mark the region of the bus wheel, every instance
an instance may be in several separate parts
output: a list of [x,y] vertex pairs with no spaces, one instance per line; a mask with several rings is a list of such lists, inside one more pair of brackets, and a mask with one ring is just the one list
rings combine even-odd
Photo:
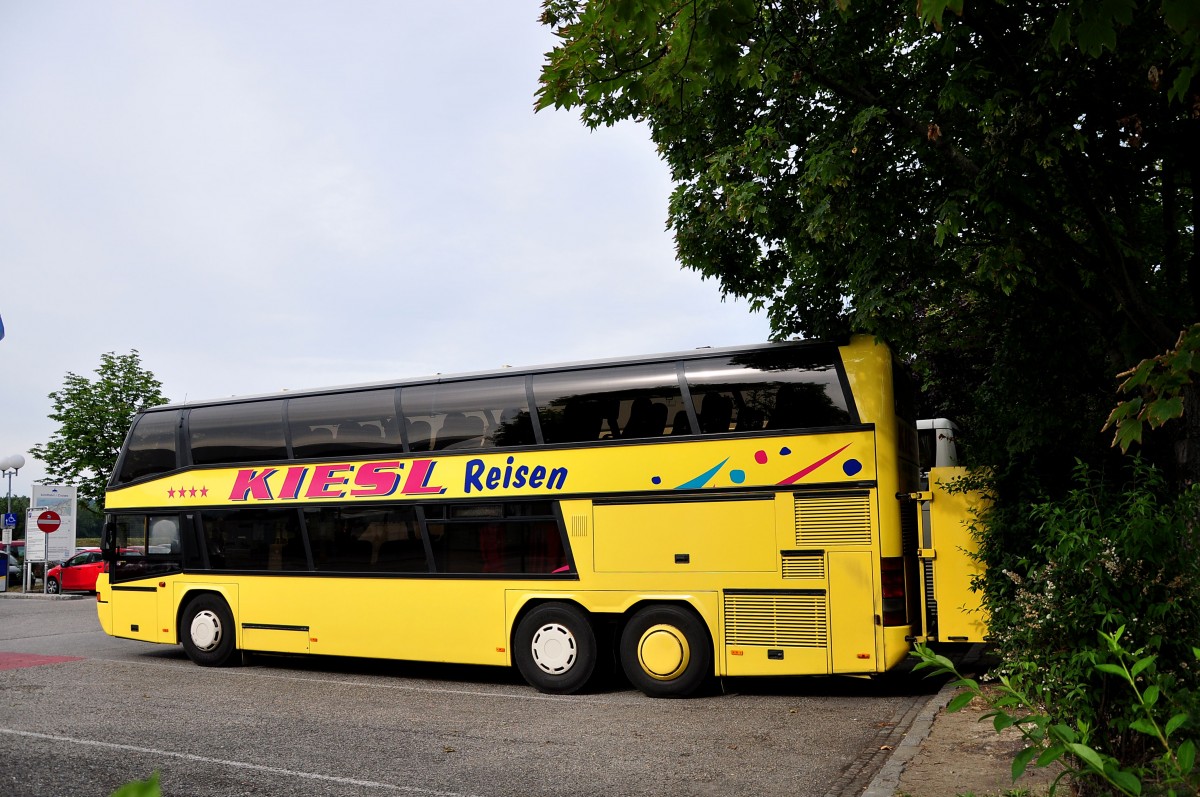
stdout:
[[693,693],[712,675],[712,650],[707,631],[702,621],[691,612],[678,606],[660,605],[643,608],[632,617],[621,634],[620,659],[625,675],[636,688],[651,697],[683,697]]
[[203,594],[190,601],[182,614],[181,633],[183,647],[192,661],[202,666],[222,666],[229,662],[235,650],[235,635],[232,615],[223,598],[209,594]]
[[587,617],[578,609],[568,604],[548,603],[536,607],[526,614],[517,627],[514,637],[514,656],[518,669],[529,684],[545,694],[571,694],[579,691],[587,685],[596,666],[597,646],[593,629]]

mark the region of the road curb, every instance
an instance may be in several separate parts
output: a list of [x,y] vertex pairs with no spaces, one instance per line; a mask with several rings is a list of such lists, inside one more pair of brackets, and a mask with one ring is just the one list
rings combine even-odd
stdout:
[[899,786],[899,779],[908,763],[915,755],[932,730],[933,723],[937,715],[953,698],[960,690],[950,681],[931,697],[913,721],[904,737],[862,793],[862,797],[894,797]]
[[16,591],[5,591],[0,593],[0,599],[8,598],[11,599],[30,599],[53,600],[77,600],[94,597],[86,594],[57,594],[35,593],[24,593]]

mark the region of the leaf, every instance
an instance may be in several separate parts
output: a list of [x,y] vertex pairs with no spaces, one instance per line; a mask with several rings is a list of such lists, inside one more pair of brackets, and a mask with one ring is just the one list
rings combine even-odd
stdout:
[[156,771],[150,778],[144,781],[133,781],[122,786],[112,793],[111,797],[160,797],[161,793],[159,781],[159,773]]
[[1176,751],[1176,756],[1179,766],[1181,775],[1186,776],[1190,774],[1194,766],[1196,750],[1194,741],[1191,738],[1181,743]]
[[1092,57],[1099,57],[1105,48],[1111,51],[1116,50],[1116,29],[1111,18],[1093,11],[1084,18],[1077,29],[1077,37],[1080,49],[1086,54]]
[[1038,758],[1036,764],[1039,767],[1044,767],[1057,760],[1064,754],[1065,748],[1063,744],[1054,744],[1044,750]]
[[1156,656],[1148,656],[1137,661],[1130,669],[1130,675],[1135,678],[1145,669],[1154,663]]
[[1158,685],[1150,685],[1145,691],[1143,695],[1143,702],[1147,707],[1151,707],[1157,703],[1160,692]]
[[1152,736],[1158,736],[1158,731],[1157,726],[1150,720],[1146,718],[1139,718],[1130,723],[1130,727],[1134,730]]
[[971,692],[961,692],[950,701],[947,707],[947,712],[952,713],[957,712],[970,703],[974,696]]
[[1071,753],[1080,759],[1094,771],[1098,773],[1104,773],[1104,768],[1102,760],[1098,752],[1086,745],[1078,743],[1069,743],[1066,747]]
[[1127,677],[1126,671],[1121,666],[1108,663],[1101,663],[1096,665],[1096,670],[1117,676],[1123,679]]
[[1050,34],[1050,41],[1056,52],[1061,51],[1064,45],[1070,44],[1071,38],[1071,31],[1072,13],[1069,8],[1063,8],[1058,12]]
[[1168,91],[1168,99],[1179,102],[1183,101],[1189,92],[1190,87],[1197,70],[1191,66],[1185,66],[1180,68],[1179,72]]
[[1051,727],[1051,731],[1053,735],[1067,743],[1075,742],[1078,737],[1075,731],[1067,725],[1059,723]]
[[1146,418],[1153,428],[1159,428],[1168,421],[1183,416],[1183,396],[1175,396],[1170,398],[1160,398],[1149,403],[1146,408]]
[[1127,420],[1119,423],[1114,438],[1113,444],[1120,447],[1123,452],[1127,452],[1130,446],[1134,443],[1140,444],[1142,440],[1143,427],[1141,422],[1136,420]]
[[1164,735],[1169,738],[1171,734],[1187,721],[1189,715],[1185,713],[1180,713],[1171,717],[1165,726]]
[[1034,746],[1030,746],[1021,751],[1013,760],[1011,771],[1013,781],[1016,782],[1025,771],[1029,763],[1037,754],[1041,752],[1041,748]]
[[1127,770],[1118,769],[1105,774],[1113,783],[1126,792],[1135,795],[1140,795],[1142,791],[1142,785],[1139,779]]

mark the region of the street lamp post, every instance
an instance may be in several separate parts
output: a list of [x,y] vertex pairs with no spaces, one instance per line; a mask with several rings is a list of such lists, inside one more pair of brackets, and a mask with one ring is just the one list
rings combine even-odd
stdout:
[[16,454],[0,460],[0,475],[7,476],[8,483],[6,512],[11,514],[11,486],[12,478],[25,464],[25,460],[22,455]]
[[[6,476],[8,481],[6,513],[4,527],[5,531],[4,538],[6,543],[12,538],[7,523],[9,514],[11,514],[11,489],[12,478],[25,464],[25,458],[19,454],[0,459],[0,475]],[[3,582],[2,589],[7,592],[8,582],[8,555],[5,551],[3,566]]]

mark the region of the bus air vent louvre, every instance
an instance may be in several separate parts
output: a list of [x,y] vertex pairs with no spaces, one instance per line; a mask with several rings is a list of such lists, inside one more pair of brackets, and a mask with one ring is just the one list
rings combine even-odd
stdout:
[[827,647],[826,599],[825,595],[773,593],[738,593],[725,595],[725,645],[788,647]]
[[869,493],[809,497],[797,495],[795,501],[796,541],[797,547],[849,545],[869,545],[872,541],[872,532]]
[[823,554],[798,554],[784,551],[781,555],[782,565],[782,577],[786,579],[806,579],[825,580],[825,562]]
[[570,521],[570,535],[573,537],[588,537],[588,515],[572,515]]

